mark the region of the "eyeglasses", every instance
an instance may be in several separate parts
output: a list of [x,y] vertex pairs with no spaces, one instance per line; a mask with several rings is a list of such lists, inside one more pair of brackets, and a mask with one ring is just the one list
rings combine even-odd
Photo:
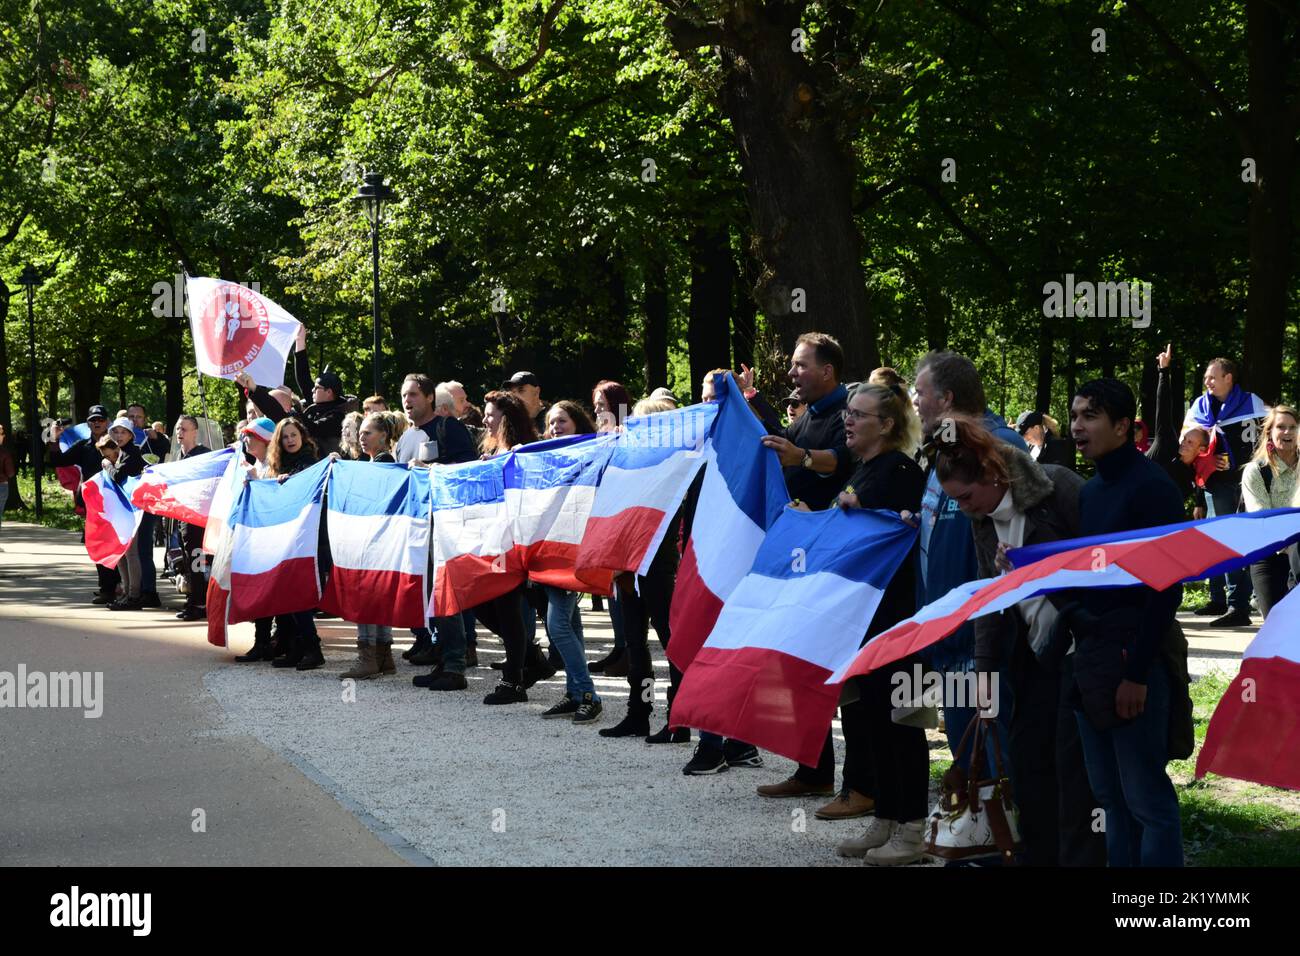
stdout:
[[877,413],[863,412],[855,409],[847,408],[840,413],[842,418],[845,423],[852,421],[859,421],[867,417],[876,417],[882,420],[882,421],[890,417]]

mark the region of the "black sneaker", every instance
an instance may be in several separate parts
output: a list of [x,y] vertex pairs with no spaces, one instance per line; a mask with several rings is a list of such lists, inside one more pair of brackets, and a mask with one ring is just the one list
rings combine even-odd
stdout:
[[483,702],[488,705],[506,704],[527,702],[526,692],[522,685],[510,683],[505,681],[500,681],[492,692],[485,696]]
[[1208,603],[1196,609],[1191,613],[1197,616],[1213,616],[1217,617],[1226,614],[1229,610],[1226,605]]
[[406,658],[412,666],[437,666],[441,665],[443,656],[441,647],[436,644],[432,644]]
[[440,664],[428,674],[417,675],[411,679],[414,686],[422,688],[429,688],[433,682],[443,675],[444,672]]
[[660,731],[645,737],[646,744],[690,743],[691,738],[690,728],[679,728],[672,731],[666,724]]
[[586,724],[595,722],[600,716],[603,710],[602,702],[594,697],[593,693],[587,692],[582,695],[582,699],[573,717],[573,724]]
[[503,670],[505,666],[505,659],[501,659],[490,662],[489,667],[494,670]]
[[1216,628],[1224,628],[1246,626],[1251,626],[1252,620],[1249,611],[1242,609],[1232,609],[1222,616],[1211,622],[1209,626]]
[[98,592],[91,603],[95,605],[108,605],[114,602],[116,598],[114,594],[110,593]]
[[756,747],[738,741],[726,740],[723,746],[723,755],[729,767],[759,768],[763,766],[763,760]]
[[466,678],[461,674],[443,671],[437,674],[427,685],[428,689],[432,691],[445,691],[466,690],[468,686]]
[[141,608],[158,608],[162,607],[161,601],[158,593],[156,591],[152,592],[142,593],[139,599]]
[[323,665],[326,661],[318,645],[307,650],[294,666],[296,670],[303,671],[315,669]]
[[725,772],[729,769],[729,764],[725,757],[722,749],[710,744],[702,743],[696,746],[693,757],[682,770],[684,775],[712,775]]
[[601,736],[614,738],[621,737],[640,736],[644,737],[649,732],[649,715],[639,716],[628,714],[620,722],[612,727],[603,728],[598,732]]
[[132,611],[140,609],[139,598],[128,598],[124,597],[106,606],[111,610],[116,611]]
[[567,694],[560,701],[550,708],[540,716],[544,719],[571,718],[576,714],[579,707],[579,702]]
[[465,661],[467,667],[478,667],[478,658],[476,646],[472,644],[467,647]]

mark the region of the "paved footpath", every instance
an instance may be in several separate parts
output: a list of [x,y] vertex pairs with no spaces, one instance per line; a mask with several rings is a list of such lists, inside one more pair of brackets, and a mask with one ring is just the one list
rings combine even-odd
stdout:
[[[469,670],[470,691],[440,695],[412,687],[408,678],[421,671],[399,662],[399,677],[357,682],[350,694],[336,677],[352,660],[355,628],[333,619],[320,621],[328,664],[304,673],[233,663],[231,657],[251,644],[252,624],[234,626],[231,652],[207,645],[204,625],[174,621],[171,613],[181,601],[165,581],[160,590],[171,610],[115,613],[90,604],[94,573],[76,534],[5,522],[0,546],[0,671],[102,671],[104,715],[87,720],[80,710],[0,709],[0,864],[354,864],[835,865],[834,845],[864,822],[825,823],[812,817],[821,800],[771,801],[755,796],[754,785],[784,779],[794,763],[765,753],[766,766],[695,779],[680,774],[691,747],[600,738],[594,729],[538,717],[563,694],[563,673],[529,691],[528,704],[486,708],[480,701],[497,676],[486,664],[502,656],[499,641],[479,627],[480,668]],[[1231,671],[1254,629],[1216,633],[1188,618],[1195,674],[1217,667]],[[604,656],[613,641],[607,615],[583,610],[589,660]],[[623,678],[596,678],[607,709],[598,726],[608,726],[624,715],[627,686]],[[948,758],[941,736],[930,732],[932,758]],[[664,680],[660,680],[654,727],[662,726]],[[207,832],[194,833],[195,810],[203,810]],[[666,679],[665,662],[655,646],[656,671]]]

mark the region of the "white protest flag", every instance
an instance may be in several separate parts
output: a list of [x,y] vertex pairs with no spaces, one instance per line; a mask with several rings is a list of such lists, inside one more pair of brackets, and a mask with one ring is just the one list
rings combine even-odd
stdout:
[[248,372],[257,384],[272,387],[282,386],[286,360],[294,346],[302,323],[265,296],[237,283],[206,277],[188,277],[187,284],[190,324],[195,346],[197,367],[202,374],[233,380],[239,372]]

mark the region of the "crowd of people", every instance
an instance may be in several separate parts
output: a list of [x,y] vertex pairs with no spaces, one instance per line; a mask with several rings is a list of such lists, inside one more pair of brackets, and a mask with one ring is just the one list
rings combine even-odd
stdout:
[[[1261,421],[1249,415],[1263,404],[1239,387],[1235,363],[1216,357],[1205,371],[1205,391],[1182,421],[1169,383],[1172,349],[1162,352],[1154,436],[1144,454],[1135,443],[1138,415],[1134,392],[1118,379],[1090,380],[1070,398],[1067,432],[1043,410],[1026,411],[1011,425],[990,409],[974,362],[948,350],[924,355],[910,383],[892,368],[875,369],[863,382],[847,382],[843,351],[831,336],[813,332],[799,337],[787,371],[794,390],[773,408],[754,388],[752,370],[713,370],[701,384],[703,401],[714,401],[717,374],[734,375],[783,470],[792,508],[887,509],[918,530],[911,553],[893,577],[861,638],[864,643],[961,584],[1007,572],[1010,548],[1181,522],[1202,515],[1293,506],[1296,493],[1297,411],[1275,404]],[[930,760],[924,726],[895,705],[896,675],[926,671],[978,675],[978,699],[943,701],[943,726],[957,765],[970,770],[971,750],[961,745],[974,725],[996,738],[1008,758],[1025,862],[1035,865],[1182,865],[1180,808],[1165,765],[1192,750],[1186,642],[1176,619],[1182,588],[1050,593],[969,623],[941,643],[859,679],[839,710],[845,754],[838,784],[833,736],[828,730],[819,761],[756,789],[766,799],[821,798],[816,817],[833,821],[871,817],[865,828],[839,843],[838,853],[876,865],[910,864],[923,857],[929,812]],[[519,371],[473,406],[461,384],[413,372],[402,381],[399,412],[377,394],[358,402],[328,368],[312,378],[302,337],[293,365],[298,386],[310,384],[308,403],[286,388],[267,389],[244,377],[245,419],[235,429],[250,478],[284,480],[331,454],[347,460],[435,467],[483,459],[547,438],[618,431],[628,416],[653,415],[679,406],[664,387],[637,401],[619,381],[597,381],[587,401],[544,401],[538,376]],[[591,604],[611,618],[615,649],[601,661],[587,661],[578,592],[528,583],[465,613],[430,619],[401,657],[431,671],[413,675],[413,685],[435,692],[465,691],[467,669],[479,666],[477,626],[498,634],[505,652],[487,706],[525,702],[533,685],[564,670],[565,692],[541,717],[598,723],[605,707],[592,676],[627,677],[627,708],[599,734],[661,744],[692,742],[693,730],[673,725],[671,709],[682,674],[669,664],[666,713],[656,730],[650,627],[665,649],[671,641],[669,614],[681,551],[690,533],[702,475],[693,484],[645,574],[619,573],[608,596]],[[1297,580],[1293,548],[1211,584],[1210,601],[1196,611],[1227,627],[1250,622],[1251,583],[1264,616]],[[146,463],[129,418],[110,420],[100,405],[89,415],[90,437],[62,451],[50,445],[50,461],[125,481]],[[256,620],[254,645],[235,660],[309,671],[324,664],[314,610]],[[101,567],[95,601],[120,611],[159,606],[151,534],[113,570]],[[755,746],[702,731],[683,773],[697,777],[764,765]],[[339,678],[368,679],[397,673],[391,627],[357,621],[357,659]],[[195,621],[205,616],[201,528],[185,528],[186,605],[176,617]],[[202,454],[197,419],[183,415],[174,428],[180,457]]]

